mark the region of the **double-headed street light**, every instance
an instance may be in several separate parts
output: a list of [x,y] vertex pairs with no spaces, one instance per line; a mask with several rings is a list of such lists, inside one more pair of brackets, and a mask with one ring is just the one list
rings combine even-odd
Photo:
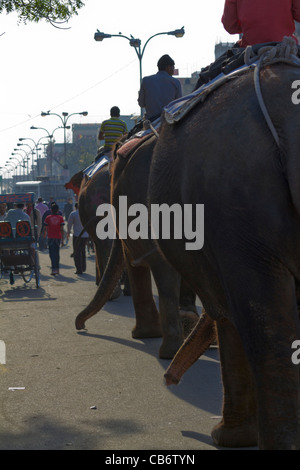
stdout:
[[[43,138],[49,138],[50,146],[50,162],[49,166],[50,172],[50,176],[52,176],[53,158],[53,142],[54,132],[59,129],[70,129],[70,126],[64,126],[66,127],[60,126],[58,127],[53,130],[51,134],[49,132],[46,128],[41,127],[31,126],[30,129],[35,130],[44,130],[47,134],[47,136],[43,136],[40,140]],[[61,164],[61,163],[57,161],[63,168],[65,166]]]
[[11,157],[9,157],[9,160],[15,160],[17,162],[16,167],[16,177],[17,175],[17,169],[19,166],[19,175],[21,178],[21,172],[22,160],[18,160],[20,159],[15,156]]
[[[23,159],[24,166],[25,164],[27,165],[25,166],[24,167],[24,177],[25,175],[25,169],[27,166],[27,177],[29,174],[29,167],[28,162],[30,159],[30,152],[26,152],[23,148],[17,147],[19,148],[13,148],[14,152],[24,152],[24,155],[23,155],[19,153],[12,153],[12,155],[20,155]],[[17,146],[24,145],[19,143],[18,143]]]
[[145,49],[150,40],[155,37],[161,35],[170,35],[174,36],[178,38],[182,38],[185,33],[184,27],[171,31],[157,33],[148,38],[144,45],[141,51],[141,40],[132,36],[128,37],[120,33],[118,34],[107,34],[102,32],[98,30],[94,35],[94,39],[97,41],[101,41],[104,39],[114,37],[121,37],[127,39],[132,47],[134,47],[136,53],[139,60],[140,84],[142,80],[142,61]]
[[43,117],[51,115],[55,115],[55,116],[59,117],[62,123],[62,126],[64,130],[64,168],[66,169],[68,168],[67,163],[67,156],[66,143],[67,145],[66,136],[66,129],[68,128],[67,123],[67,122],[71,116],[76,115],[88,116],[88,112],[86,111],[74,113],[69,114],[68,112],[62,112],[62,116],[56,113],[52,113],[49,111],[46,112],[41,112],[41,116]]
[[[17,175],[16,170],[18,165],[13,166],[10,162],[6,162],[5,164],[5,168],[6,167],[8,168],[8,172],[10,172],[14,171],[15,173],[15,178]],[[10,170],[9,168],[10,166]]]
[[[25,164],[27,161],[27,156],[23,156],[22,154],[14,152],[11,153],[12,157],[9,157],[9,161],[10,160],[14,159],[18,161],[20,170],[19,171],[19,175],[21,178],[21,168],[23,168],[23,177],[25,177],[25,172],[26,164]],[[21,160],[20,161],[18,157],[20,157]]]
[[[33,139],[29,138],[19,138],[19,141],[24,142],[22,141],[28,140],[32,141],[34,145],[36,151],[37,157],[38,160],[38,147],[36,143]],[[27,144],[22,144],[24,145],[28,145],[28,146],[31,150],[32,156],[32,177],[34,181],[34,153],[33,149]]]

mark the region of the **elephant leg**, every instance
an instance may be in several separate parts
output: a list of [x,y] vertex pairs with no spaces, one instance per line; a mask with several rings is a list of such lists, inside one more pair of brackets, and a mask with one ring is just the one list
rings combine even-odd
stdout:
[[163,335],[163,340],[159,352],[159,358],[169,359],[173,358],[176,353],[181,346],[184,340],[183,327],[179,313],[179,300],[180,278],[176,271],[168,265],[162,266],[162,262],[160,259],[160,263],[156,266],[152,267],[152,271],[158,291],[159,297],[159,309]]
[[[223,428],[236,422],[236,415],[242,427],[240,432],[236,431],[239,439],[235,440],[227,433],[227,444],[235,446],[240,442],[246,442],[243,423],[248,422],[248,426],[253,427],[255,421],[253,392],[254,388],[257,403],[258,443],[260,449],[271,450],[300,449],[299,408],[299,366],[292,362],[292,342],[300,337],[300,332],[294,279],[288,271],[284,271],[282,266],[276,264],[276,275],[266,266],[262,273],[247,271],[237,273],[239,281],[231,291],[231,306],[236,330],[230,325],[218,324],[220,350],[224,383],[224,409]],[[224,445],[224,429],[221,441],[216,428],[213,434],[216,441]],[[237,286],[245,285],[246,278],[248,291],[246,297]],[[248,445],[253,445],[249,436]],[[238,330],[240,341],[236,338]],[[246,394],[245,384],[248,389]],[[243,359],[246,354],[247,360]],[[252,374],[253,381],[250,380]]]
[[131,293],[129,279],[127,271],[127,270],[125,267],[122,277],[122,282],[124,286],[123,289],[123,295],[126,296],[131,296]]
[[215,444],[219,446],[228,447],[244,447],[257,445],[258,434],[256,404],[255,393],[252,372],[248,362],[239,336],[234,326],[227,320],[216,321],[220,353],[221,368],[224,394],[223,399],[223,417],[221,422],[215,426],[212,432],[212,437]]
[[179,306],[179,310],[181,321],[183,328],[184,337],[186,338],[190,333],[196,325],[199,319],[199,317],[196,305],[196,294],[182,278],[180,284]]
[[136,320],[136,324],[132,331],[133,338],[140,338],[161,337],[162,333],[159,315],[154,301],[152,292],[151,275],[150,268],[143,266],[132,267],[129,261],[127,263],[127,270],[135,312]]
[[187,311],[191,311],[197,314],[196,301],[196,295],[194,291],[193,291],[183,279],[181,279],[180,288],[180,303],[179,301],[180,310]]
[[[269,315],[265,315],[265,333],[259,346],[261,351],[260,356],[253,361],[253,369],[257,384],[257,388],[259,424],[259,449],[274,450],[300,450],[300,414],[299,410],[300,400],[299,373],[299,365],[293,363],[291,346],[294,340],[300,339],[300,332],[294,281],[288,272],[286,278],[275,279],[266,287],[271,294],[271,300],[269,304]],[[257,313],[261,314],[260,308]]]

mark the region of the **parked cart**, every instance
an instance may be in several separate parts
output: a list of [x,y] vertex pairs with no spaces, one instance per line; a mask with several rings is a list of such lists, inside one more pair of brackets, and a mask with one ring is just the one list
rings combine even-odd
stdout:
[[[15,275],[20,275],[27,284],[34,278],[37,289],[40,285],[40,273],[39,258],[37,248],[37,242],[38,238],[37,231],[37,222],[35,218],[35,211],[33,211],[34,221],[34,228],[32,229],[29,221],[20,220],[16,222],[15,232],[9,221],[0,221],[0,279],[8,275],[10,280],[11,286],[15,281]],[[34,205],[34,193],[24,193],[20,194],[10,194],[0,195],[0,203],[26,203],[30,202]]]

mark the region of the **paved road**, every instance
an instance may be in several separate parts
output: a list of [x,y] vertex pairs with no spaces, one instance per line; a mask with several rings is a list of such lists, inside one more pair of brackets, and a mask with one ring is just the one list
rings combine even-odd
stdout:
[[194,451],[203,449],[216,450],[209,433],[220,415],[222,394],[218,354],[217,348],[211,348],[187,373],[178,386],[166,387],[163,378],[164,372],[170,361],[157,359],[160,339],[136,340],[131,338],[131,330],[134,325],[134,314],[131,297],[123,296],[112,302],[107,303],[104,310],[88,321],[87,331],[78,333],[74,325],[75,317],[91,298],[96,290],[94,271],[95,262],[93,256],[88,257],[88,272],[80,277],[75,275],[70,246],[61,250],[61,274],[54,278],[50,275],[49,253],[40,253],[41,273],[41,287],[37,289],[33,280],[28,286],[18,276],[14,285],[10,285],[8,279],[0,279],[1,325],[0,339],[6,344],[6,363],[0,366],[0,449],[49,450],[161,450]]

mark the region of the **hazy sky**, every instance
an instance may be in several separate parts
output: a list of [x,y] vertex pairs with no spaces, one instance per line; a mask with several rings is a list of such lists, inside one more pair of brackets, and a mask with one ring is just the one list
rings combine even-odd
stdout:
[[[46,128],[50,133],[62,123],[58,117],[40,117],[41,111],[77,113],[88,110],[88,117],[72,116],[67,124],[76,122],[97,123],[108,117],[110,108],[115,105],[119,106],[122,114],[140,113],[137,101],[139,86],[139,62],[135,51],[124,38],[112,38],[97,42],[93,38],[97,29],[105,33],[131,35],[141,40],[143,46],[149,37],[157,33],[185,27],[185,36],[179,40],[173,36],[161,35],[150,40],[146,47],[142,63],[144,76],[157,72],[157,59],[167,52],[174,60],[180,76],[185,77],[214,61],[214,45],[220,41],[235,41],[238,37],[227,34],[221,23],[224,0],[186,0],[154,0],[141,6],[119,0],[108,2],[100,0],[85,0],[86,5],[68,24],[69,29],[60,30],[44,22],[38,24],[18,25],[16,15],[0,15],[0,33],[5,33],[0,37],[1,57],[0,156],[0,167],[6,163],[21,137],[37,140],[47,132],[29,129],[33,126]],[[54,135],[57,142],[63,142],[63,130],[57,130]],[[32,146],[33,142],[27,140],[27,144]],[[24,145],[24,150],[30,149]]]

